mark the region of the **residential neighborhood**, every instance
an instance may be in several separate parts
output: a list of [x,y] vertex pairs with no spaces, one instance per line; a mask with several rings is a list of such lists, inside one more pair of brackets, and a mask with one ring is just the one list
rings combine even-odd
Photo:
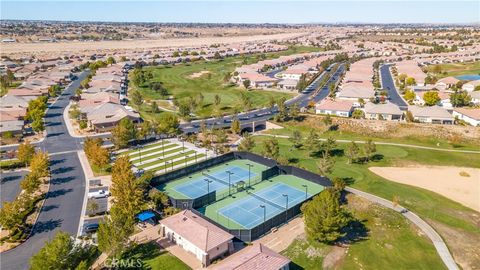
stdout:
[[419,1],[339,1],[218,1],[78,2],[38,0],[1,2],[0,40],[0,270],[47,269],[213,269],[217,270],[362,269],[480,269],[480,236],[480,41],[479,2]]

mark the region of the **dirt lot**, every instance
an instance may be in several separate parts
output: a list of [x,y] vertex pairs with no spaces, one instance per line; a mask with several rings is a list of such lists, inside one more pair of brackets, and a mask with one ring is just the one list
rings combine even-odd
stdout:
[[369,169],[376,174],[392,181],[423,188],[435,192],[475,210],[480,212],[480,169],[455,167],[429,166],[417,166],[413,167],[370,167]]
[[162,39],[146,40],[110,41],[88,42],[67,42],[45,43],[24,43],[0,44],[0,50],[2,55],[17,56],[24,54],[41,55],[53,55],[56,53],[64,52],[77,53],[94,52],[110,50],[133,49],[145,49],[173,47],[209,45],[219,43],[233,43],[272,40],[280,40],[304,34],[302,33],[280,33],[282,34],[241,36],[233,37],[219,37],[197,38],[178,38]]

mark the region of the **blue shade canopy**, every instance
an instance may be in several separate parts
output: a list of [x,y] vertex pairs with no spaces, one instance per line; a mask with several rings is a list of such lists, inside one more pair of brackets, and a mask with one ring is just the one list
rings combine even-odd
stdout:
[[137,215],[137,217],[141,222],[142,220],[142,222],[152,218],[156,216],[155,215],[152,211],[148,210],[149,211],[145,211]]

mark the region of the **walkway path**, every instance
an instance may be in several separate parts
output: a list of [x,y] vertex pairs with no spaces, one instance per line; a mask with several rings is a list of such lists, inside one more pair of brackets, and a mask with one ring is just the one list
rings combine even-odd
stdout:
[[[416,145],[397,143],[393,143],[377,141],[373,141],[378,145],[387,145],[405,147],[432,150],[450,152],[472,153],[479,154],[480,154],[480,151],[470,150],[451,149],[439,148],[431,147]],[[256,133],[258,134],[253,134],[253,136],[265,136],[281,138],[289,138],[289,136],[284,135],[264,134]],[[352,142],[352,140],[351,140],[337,139],[336,142],[344,143],[348,143]],[[353,140],[354,141],[353,142],[361,144],[367,143],[367,141],[359,140]],[[320,138],[319,140],[322,141],[326,141],[327,139]]]
[[345,190],[368,200],[399,212],[422,230],[430,239],[433,243],[437,251],[437,252],[448,269],[453,270],[457,270],[459,269],[445,243],[438,233],[427,223],[415,214],[398,205],[394,206],[392,202],[377,196],[355,189],[350,187],[346,187]]

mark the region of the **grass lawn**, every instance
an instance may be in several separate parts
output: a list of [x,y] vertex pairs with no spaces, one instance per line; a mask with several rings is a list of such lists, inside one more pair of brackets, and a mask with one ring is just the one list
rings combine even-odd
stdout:
[[442,70],[442,72],[446,72],[444,75],[443,73],[439,75],[440,78],[452,76],[467,75],[479,75],[480,73],[480,61],[475,61],[477,62],[459,63],[441,64],[428,66],[428,71],[431,72],[434,68],[436,66],[440,66]]
[[[451,234],[441,236],[448,237],[447,244],[453,246],[464,245],[465,250],[473,247],[461,241],[454,241],[458,237],[480,240],[480,229],[478,225],[478,213],[473,210],[433,192],[423,189],[389,181],[369,171],[368,166],[390,166],[410,164],[442,165],[453,166],[480,167],[480,154],[454,153],[394,146],[387,146],[377,145],[378,159],[367,164],[347,164],[346,159],[342,154],[346,144],[338,143],[335,157],[336,161],[333,172],[330,177],[340,177],[345,179],[350,186],[371,193],[389,200],[396,196],[400,198],[400,204],[421,216],[435,228],[448,229]],[[307,149],[294,149],[291,142],[287,139],[279,138],[280,155],[289,159],[292,165],[301,167],[318,173],[318,157],[311,157]],[[255,137],[256,145],[254,152],[261,153],[262,141],[267,139],[266,137]],[[476,260],[471,257],[464,257],[468,261]]]
[[[300,122],[293,122],[293,121],[282,123],[276,123],[285,128],[281,129],[273,129],[265,132],[269,134],[291,136],[294,130],[302,132],[303,137],[307,137],[312,128],[316,129],[321,138],[335,137],[335,139],[350,140],[361,140],[365,141],[371,139],[377,142],[382,142],[406,144],[430,147],[446,149],[472,150],[479,151],[478,143],[471,140],[465,140],[458,142],[427,135],[417,135],[415,136],[411,135],[400,137],[401,136],[395,137],[388,132],[381,134],[377,132],[374,137],[344,130],[332,131],[324,131],[326,128],[311,125],[312,122],[321,122],[322,118],[317,116],[307,116],[307,120]],[[409,129],[408,124],[403,124],[406,126],[401,129]],[[432,126],[433,129],[436,126]]]
[[[435,269],[446,269],[429,239],[422,235],[418,234],[417,229],[398,213],[394,211],[371,203],[354,195],[348,195],[348,207],[358,221],[355,232],[363,236],[356,239],[348,248],[348,253],[344,253],[347,248],[340,248],[306,240],[304,236],[297,239],[282,253],[293,261],[293,269],[322,269],[322,266],[333,269]],[[338,258],[332,261],[333,256]]]
[[[213,103],[215,95],[219,95],[221,99],[220,105],[222,113],[232,113],[236,110],[242,111],[241,98],[241,92],[246,94],[251,98],[253,108],[263,107],[267,105],[270,98],[273,97],[276,99],[283,97],[288,98],[294,96],[291,94],[261,90],[254,90],[248,91],[239,87],[230,85],[224,82],[224,76],[233,72],[236,67],[242,66],[244,60],[249,64],[254,63],[259,61],[257,55],[230,57],[222,60],[200,61],[172,66],[166,66],[148,67],[144,69],[153,71],[153,79],[143,85],[139,89],[146,100],[158,100],[164,98],[148,86],[150,82],[161,82],[171,95],[180,100],[190,97],[195,97],[197,93],[201,93],[204,97],[203,105],[194,113],[201,118],[209,117],[213,114],[214,107]],[[266,58],[275,58],[280,56],[313,51],[318,51],[318,48],[312,47],[295,47],[286,51],[275,53],[266,54]],[[147,116],[149,113],[147,104],[139,108],[140,113],[148,119],[159,117],[161,113],[153,115]],[[209,71],[195,79],[189,76],[203,71]],[[131,88],[137,88],[132,85]]]
[[151,243],[141,244],[136,246],[130,249],[124,257],[124,259],[136,260],[140,260],[143,266],[135,269],[165,270],[185,270],[192,269],[179,259],[168,252],[169,251],[161,250],[156,244],[149,242]]

